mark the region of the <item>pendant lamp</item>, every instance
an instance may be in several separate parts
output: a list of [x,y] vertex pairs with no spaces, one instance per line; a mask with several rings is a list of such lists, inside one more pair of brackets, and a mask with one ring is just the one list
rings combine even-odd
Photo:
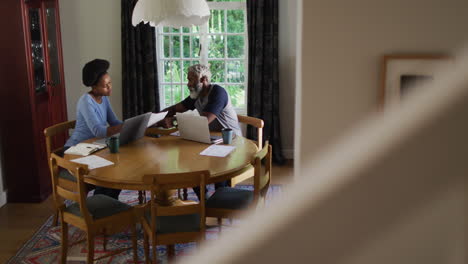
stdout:
[[132,23],[134,27],[143,20],[145,24],[149,22],[151,26],[188,27],[194,25],[201,25],[207,22],[210,16],[210,11],[208,5],[205,0],[139,0],[134,8],[132,16]]

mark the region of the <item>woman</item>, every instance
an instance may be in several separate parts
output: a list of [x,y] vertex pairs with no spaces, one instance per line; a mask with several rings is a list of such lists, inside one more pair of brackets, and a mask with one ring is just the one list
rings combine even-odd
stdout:
[[[85,140],[93,138],[104,138],[120,132],[122,125],[122,121],[118,120],[110,104],[108,97],[112,92],[112,86],[111,79],[107,71],[110,65],[108,61],[100,59],[95,59],[85,64],[82,73],[83,84],[88,87],[92,87],[90,91],[81,96],[77,104],[77,112],[76,125],[72,135],[65,144],[65,149],[77,144]],[[97,186],[95,190],[94,194],[102,194],[107,195],[117,200],[121,190],[106,188]]]

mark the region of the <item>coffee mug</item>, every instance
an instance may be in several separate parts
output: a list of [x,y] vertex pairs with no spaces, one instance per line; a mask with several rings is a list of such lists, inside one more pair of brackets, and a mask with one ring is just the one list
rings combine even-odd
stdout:
[[223,128],[222,131],[223,144],[231,144],[232,140],[233,133],[232,129],[228,128]]
[[118,153],[119,151],[119,138],[117,137],[110,137],[106,139],[106,145],[108,146],[111,153]]

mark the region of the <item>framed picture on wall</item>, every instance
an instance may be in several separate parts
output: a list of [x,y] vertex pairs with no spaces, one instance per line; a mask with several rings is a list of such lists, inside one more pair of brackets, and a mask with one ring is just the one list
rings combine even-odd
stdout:
[[410,90],[417,89],[421,84],[433,81],[434,79],[438,78],[438,69],[441,67],[453,65],[453,59],[451,56],[440,54],[433,54],[431,55],[385,55],[382,60],[381,83],[379,94],[379,105],[381,109],[390,104],[397,104]]

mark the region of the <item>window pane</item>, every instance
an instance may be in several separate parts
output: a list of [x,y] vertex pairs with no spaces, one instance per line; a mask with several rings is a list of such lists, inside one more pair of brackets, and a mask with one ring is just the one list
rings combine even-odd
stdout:
[[224,61],[211,61],[209,62],[210,66],[210,69],[212,74],[211,81],[212,82],[216,83],[225,82],[224,71]]
[[211,10],[211,15],[209,21],[209,33],[221,33],[225,31],[225,27],[224,10]]
[[176,83],[180,83],[181,81],[181,72],[182,70],[181,65],[181,61],[174,61],[173,64],[173,82]]
[[190,27],[182,27],[183,33],[190,33]]
[[186,58],[190,58],[190,36],[183,36],[183,57]]
[[198,33],[199,31],[199,26],[192,26],[191,30],[192,28],[192,33]]
[[179,33],[180,32],[180,28],[172,28],[172,33]]
[[231,101],[234,107],[243,108],[245,107],[245,90],[243,85],[231,85],[226,87],[229,94]]
[[180,85],[174,85],[173,87],[174,91],[173,89],[174,95],[174,103],[180,102],[182,99],[182,89],[181,91],[182,86]]
[[163,27],[163,32],[165,33],[169,33],[170,32],[170,28],[168,27]]
[[171,82],[171,63],[172,65],[171,61],[164,61],[164,82]]
[[172,41],[173,47],[172,52],[173,50],[173,57],[176,58],[180,58],[181,54],[180,53],[180,36],[172,36]]
[[190,61],[184,61],[183,64],[183,82],[186,83],[188,82],[187,77],[188,73],[188,69],[192,64],[192,62]]
[[164,53],[164,58],[169,58],[170,56],[170,37],[168,36],[164,36],[163,41],[164,41],[163,45]]
[[209,54],[208,55],[209,58],[224,58],[224,51],[225,47],[224,40],[225,42],[224,36],[220,35],[211,35],[209,36],[210,40],[210,43],[208,51]]
[[227,28],[227,32],[232,33],[243,33],[244,31],[244,11],[242,10],[228,10],[227,13],[227,21],[228,19]]
[[244,36],[227,36],[227,44],[228,58],[244,58]]
[[245,79],[244,76],[245,70],[243,61],[230,61],[228,62],[227,63],[227,82],[232,83],[243,83]]
[[182,100],[186,98],[188,95],[189,97],[189,91],[187,87],[187,85],[182,85],[182,91],[181,98]]
[[171,85],[165,85],[163,86],[164,92],[164,101],[166,106],[169,106],[173,104],[172,99],[172,92]]
[[200,56],[200,43],[199,36],[192,36],[192,57],[195,58],[199,58]]

